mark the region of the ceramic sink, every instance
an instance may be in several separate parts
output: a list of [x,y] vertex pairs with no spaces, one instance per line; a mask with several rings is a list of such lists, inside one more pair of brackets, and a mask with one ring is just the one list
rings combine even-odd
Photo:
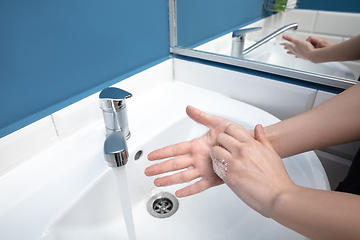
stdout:
[[[225,184],[215,187],[193,196],[177,199],[179,205],[177,211],[169,217],[159,218],[152,216],[147,209],[148,202],[154,195],[166,192],[174,196],[175,191],[189,183],[167,187],[156,187],[153,183],[154,177],[146,177],[143,170],[152,164],[146,157],[149,152],[155,149],[179,142],[187,141],[200,136],[207,132],[207,128],[189,119],[185,113],[186,106],[190,104],[206,112],[233,120],[241,124],[248,129],[253,129],[255,125],[260,123],[265,126],[279,121],[276,117],[255,107],[222,95],[184,84],[173,83],[159,89],[150,95],[159,97],[149,101],[149,95],[129,101],[128,108],[130,130],[132,135],[128,142],[130,154],[129,162],[124,168],[132,209],[133,220],[137,239],[195,239],[307,239],[301,235],[285,227],[270,219],[265,218],[244,204]],[[102,170],[85,189],[81,192],[49,222],[40,239],[44,240],[97,239],[129,239],[121,205],[116,180],[112,169],[108,168],[101,154],[101,146],[89,149],[89,154],[84,156],[84,162],[89,162],[90,166],[103,165]],[[307,152],[283,160],[289,175],[296,184],[312,188],[329,190],[329,183],[322,165],[314,152]],[[100,127],[94,133],[88,136],[87,141],[95,140],[99,145],[104,140],[103,131]]]

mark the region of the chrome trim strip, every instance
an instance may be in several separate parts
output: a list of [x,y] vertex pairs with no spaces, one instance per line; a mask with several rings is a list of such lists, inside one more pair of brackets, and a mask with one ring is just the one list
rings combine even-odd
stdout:
[[170,52],[176,55],[191,57],[215,62],[228,64],[234,66],[242,67],[260,71],[270,73],[302,80],[323,85],[344,89],[346,89],[356,84],[358,82],[342,78],[329,76],[300,71],[295,69],[286,68],[268,64],[252,61],[241,59],[223,55],[207,52],[181,47],[170,47]]
[[177,21],[176,8],[177,5],[176,1],[178,0],[169,0],[169,25],[170,43],[170,48],[173,47],[177,46]]

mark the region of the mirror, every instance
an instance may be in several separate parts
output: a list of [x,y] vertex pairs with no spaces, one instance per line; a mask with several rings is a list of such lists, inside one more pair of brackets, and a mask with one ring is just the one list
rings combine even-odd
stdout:
[[[175,54],[238,66],[308,81],[334,87],[346,89],[356,83],[360,73],[360,62],[336,62],[316,64],[306,60],[300,59],[288,54],[281,44],[284,40],[281,37],[283,33],[247,53],[241,58],[231,53],[233,47],[233,33],[239,29],[261,27],[258,31],[246,33],[244,46],[245,50],[273,32],[291,23],[298,23],[298,29],[283,32],[290,35],[295,34],[295,37],[305,40],[309,35],[323,37],[336,42],[340,42],[360,33],[359,27],[342,27],[340,23],[352,26],[360,26],[360,13],[343,13],[313,10],[297,9],[283,12],[269,11],[269,0],[254,0],[250,1],[240,0],[209,0],[205,1],[199,0],[169,0],[170,12],[170,51]],[[354,0],[349,0],[360,8],[360,4]],[[293,1],[294,7],[297,0],[288,0],[288,4]],[[302,0],[300,4],[307,4],[307,0]]]

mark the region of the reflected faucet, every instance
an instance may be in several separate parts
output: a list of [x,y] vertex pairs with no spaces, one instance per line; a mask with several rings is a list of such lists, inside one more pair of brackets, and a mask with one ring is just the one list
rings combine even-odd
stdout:
[[104,153],[105,159],[110,167],[119,167],[124,165],[127,163],[129,155],[126,140],[130,138],[130,133],[128,125],[128,122],[125,99],[129,98],[133,95],[128,92],[118,88],[109,87],[101,91],[99,98],[105,124],[106,132],[107,137],[104,143]]
[[296,30],[297,30],[298,26],[298,23],[292,23],[281,28],[262,39],[251,46],[244,50],[245,39],[246,33],[260,30],[262,28],[260,27],[252,28],[240,29],[236,31],[233,32],[232,37],[232,45],[231,56],[241,58],[248,53],[255,49],[284,32],[291,29]]

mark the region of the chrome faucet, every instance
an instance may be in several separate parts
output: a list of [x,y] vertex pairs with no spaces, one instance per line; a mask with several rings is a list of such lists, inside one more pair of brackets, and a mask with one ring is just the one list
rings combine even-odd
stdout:
[[246,33],[259,30],[262,28],[260,27],[243,29],[239,29],[239,30],[233,32],[232,37],[232,45],[231,56],[236,57],[243,58],[243,56],[255,49],[284,32],[291,29],[295,30],[299,27],[297,23],[292,23],[281,28],[262,39],[251,46],[244,50],[245,39]]
[[106,132],[107,137],[104,143],[104,153],[105,159],[110,167],[119,167],[124,165],[127,163],[129,155],[126,140],[130,138],[130,133],[128,125],[128,122],[125,99],[129,98],[133,95],[128,92],[118,88],[109,87],[101,91],[99,98],[105,124]]

